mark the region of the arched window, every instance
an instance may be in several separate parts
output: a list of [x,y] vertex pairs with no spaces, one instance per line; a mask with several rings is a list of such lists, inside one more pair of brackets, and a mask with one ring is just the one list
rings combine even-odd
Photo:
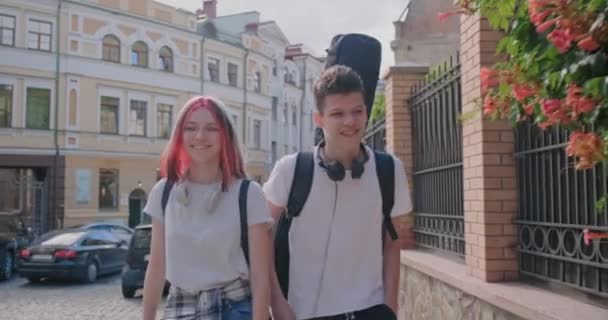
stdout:
[[161,66],[161,70],[169,72],[173,72],[173,55],[172,51],[169,47],[165,46],[160,49],[159,54],[159,58]]
[[120,40],[116,36],[112,35],[106,35],[103,39],[102,59],[111,62],[120,63]]
[[131,64],[134,65],[143,67],[147,67],[148,65],[148,48],[146,44],[142,41],[138,41],[133,44],[131,51]]

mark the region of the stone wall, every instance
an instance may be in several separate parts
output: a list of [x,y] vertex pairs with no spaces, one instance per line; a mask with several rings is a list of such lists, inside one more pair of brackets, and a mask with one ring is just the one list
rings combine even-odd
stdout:
[[523,319],[496,307],[476,297],[463,292],[437,279],[433,278],[410,267],[402,264],[401,271],[399,302],[400,303],[399,320],[523,320]]

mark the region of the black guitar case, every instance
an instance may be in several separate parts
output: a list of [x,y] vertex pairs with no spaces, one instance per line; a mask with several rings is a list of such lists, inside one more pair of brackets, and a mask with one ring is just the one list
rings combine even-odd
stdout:
[[[381,61],[381,44],[377,39],[363,34],[341,34],[333,37],[329,48],[327,51],[327,57],[325,67],[326,69],[335,65],[344,65],[349,67],[358,73],[363,81],[366,106],[368,115],[371,113],[371,109],[374,101],[377,84],[379,76]],[[315,134],[315,145],[322,139],[322,131],[317,127]]]

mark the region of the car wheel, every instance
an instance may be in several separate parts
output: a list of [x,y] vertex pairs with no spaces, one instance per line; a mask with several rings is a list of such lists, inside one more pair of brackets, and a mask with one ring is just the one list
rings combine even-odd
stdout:
[[122,291],[123,297],[128,298],[133,298],[135,294],[136,290],[135,288],[129,287],[123,285],[122,287]]
[[11,278],[12,277],[12,273],[14,266],[14,258],[12,252],[8,250],[4,250],[4,256],[2,259],[2,263],[0,266],[0,280],[6,280]]
[[92,283],[96,281],[98,273],[98,270],[97,265],[94,261],[90,261],[87,265],[85,269],[84,282],[88,283]]

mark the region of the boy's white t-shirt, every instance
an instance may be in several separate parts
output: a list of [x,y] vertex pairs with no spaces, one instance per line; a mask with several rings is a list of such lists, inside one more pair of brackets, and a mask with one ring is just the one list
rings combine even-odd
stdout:
[[[298,319],[328,316],[367,308],[371,306],[384,303],[383,279],[382,224],[382,198],[372,149],[365,147],[370,156],[365,165],[364,172],[360,179],[352,179],[350,171],[346,172],[344,180],[337,182],[330,180],[325,171],[318,163],[318,146],[314,152],[315,165],[311,190],[303,209],[298,217],[293,219],[289,235],[290,260],[288,301]],[[297,154],[291,154],[278,161],[263,189],[267,199],[276,206],[286,207],[294,174]],[[395,171],[395,201],[391,216],[396,217],[410,212],[412,208],[406,174],[401,161],[393,156]]]
[[[187,291],[194,292],[218,288],[239,278],[248,278],[248,267],[240,244],[240,232],[239,192],[242,179],[234,181],[226,192],[222,192],[214,212],[208,212],[208,197],[220,187],[216,184],[198,184],[187,181],[173,185],[164,215],[161,206],[162,194],[166,179],[161,179],[152,189],[144,212],[163,221],[165,228],[165,250],[166,278],[174,285]],[[251,182],[248,190],[247,213],[249,226],[262,223],[272,223],[272,218],[261,187],[256,182]],[[178,192],[188,190],[189,200],[186,205],[177,200]]]

